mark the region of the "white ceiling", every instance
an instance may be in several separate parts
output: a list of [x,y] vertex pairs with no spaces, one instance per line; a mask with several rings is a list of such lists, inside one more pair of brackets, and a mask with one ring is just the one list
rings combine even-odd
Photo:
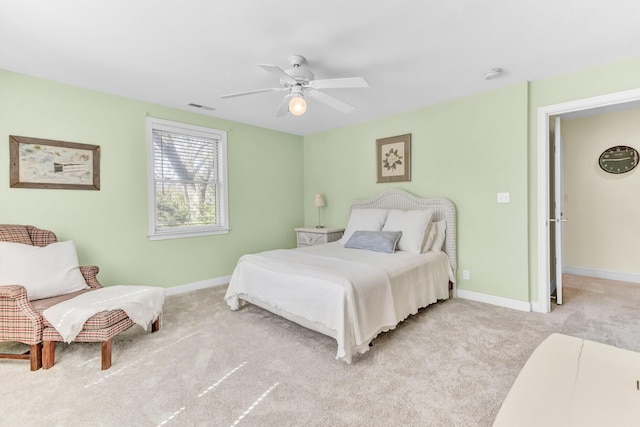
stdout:
[[[69,0],[0,0],[0,68],[118,95],[304,136],[526,81],[536,80],[640,55],[640,1],[636,0],[374,0],[327,0],[314,2],[299,0],[113,0],[105,1]],[[307,113],[300,117],[274,117],[283,95],[282,91],[221,100],[223,94],[278,86],[278,80],[256,64],[274,64],[286,70],[291,54],[305,55],[316,79],[362,76],[371,84],[369,89],[333,89],[326,92],[355,106],[355,111],[344,115],[310,99]],[[482,76],[494,66],[506,70],[502,78],[486,81]],[[186,106],[191,102],[215,108],[211,113]]]

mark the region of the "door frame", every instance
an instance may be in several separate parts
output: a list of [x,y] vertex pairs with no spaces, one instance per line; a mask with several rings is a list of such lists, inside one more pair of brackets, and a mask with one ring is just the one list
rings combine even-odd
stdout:
[[545,106],[538,108],[537,163],[538,161],[537,176],[538,209],[537,213],[538,279],[538,302],[531,302],[533,311],[547,313],[551,312],[550,295],[550,289],[549,248],[551,243],[549,239],[549,186],[550,178],[549,155],[550,133],[549,118],[553,116],[594,109],[610,107],[621,104],[640,101],[640,89],[635,89]]

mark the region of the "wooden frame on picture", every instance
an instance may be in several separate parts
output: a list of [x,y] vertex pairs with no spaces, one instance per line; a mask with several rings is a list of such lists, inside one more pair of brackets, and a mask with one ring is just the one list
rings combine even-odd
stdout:
[[376,140],[377,174],[377,183],[411,181],[411,134],[405,134]]
[[100,146],[10,135],[9,139],[10,147],[10,188],[69,189],[100,190]]

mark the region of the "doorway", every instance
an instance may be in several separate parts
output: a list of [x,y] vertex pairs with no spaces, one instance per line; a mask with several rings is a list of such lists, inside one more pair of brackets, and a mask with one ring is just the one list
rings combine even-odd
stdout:
[[[538,180],[537,184],[538,196],[537,228],[538,244],[538,303],[532,303],[532,311],[547,313],[551,311],[551,305],[550,301],[552,272],[562,271],[562,262],[552,265],[551,254],[555,252],[556,256],[562,249],[562,232],[559,238],[551,233],[551,222],[558,219],[550,215],[553,204],[553,193],[550,189],[550,183],[555,181],[555,177],[563,171],[551,166],[551,135],[552,135],[550,122],[552,118],[556,117],[560,119],[569,117],[621,110],[629,108],[637,108],[640,104],[640,89],[632,90],[542,107],[538,108],[538,140],[537,144],[538,164]],[[556,283],[556,287],[563,285]]]

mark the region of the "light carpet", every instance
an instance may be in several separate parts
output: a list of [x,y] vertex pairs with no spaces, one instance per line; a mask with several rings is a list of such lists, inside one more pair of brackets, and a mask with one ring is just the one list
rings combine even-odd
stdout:
[[[5,426],[335,426],[490,426],[515,378],[534,348],[553,331],[640,351],[640,285],[567,276],[564,306],[554,306],[551,314],[527,313],[457,298],[439,303],[412,316],[391,332],[380,335],[369,352],[356,358],[351,366],[335,359],[336,342],[251,305],[232,313],[223,301],[226,286],[166,298],[162,329],[154,335],[135,326],[114,339],[112,368],[101,372],[99,343],[57,344],[55,367],[30,373],[27,361],[0,360],[0,425]],[[0,343],[0,351],[19,347],[14,344]]]

